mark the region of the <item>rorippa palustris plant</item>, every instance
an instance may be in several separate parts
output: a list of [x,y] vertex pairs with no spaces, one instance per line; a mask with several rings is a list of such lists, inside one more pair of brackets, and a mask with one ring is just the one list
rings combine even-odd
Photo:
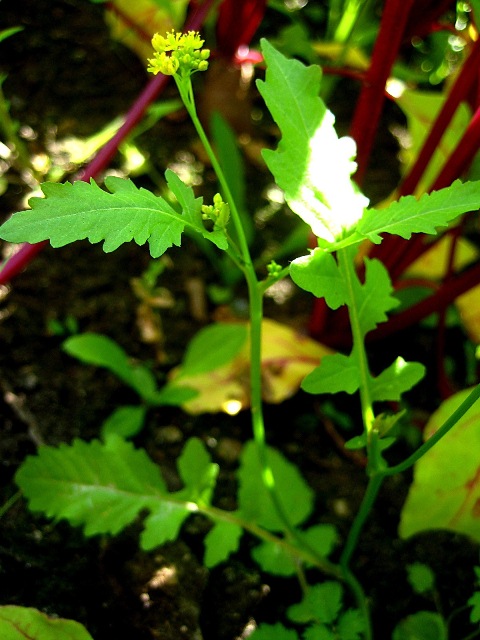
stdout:
[[[288,609],[287,618],[299,625],[298,632],[279,625],[261,625],[251,637],[287,639],[306,638],[372,639],[373,635],[367,596],[350,568],[362,531],[384,479],[412,467],[464,417],[480,395],[480,387],[470,392],[424,444],[402,462],[390,466],[385,451],[396,442],[391,430],[399,416],[384,416],[383,403],[398,400],[423,378],[424,366],[397,358],[383,372],[371,374],[364,339],[397,305],[388,273],[379,260],[364,258],[364,277],[360,278],[356,268],[358,249],[365,239],[379,245],[385,233],[409,239],[413,233],[434,234],[462,213],[480,208],[480,183],[457,183],[421,198],[405,197],[381,210],[374,210],[351,177],[355,169],[353,140],[336,136],[334,119],[319,96],[322,69],[286,58],[264,39],[262,49],[267,69],[265,79],[256,84],[282,135],[277,149],[263,151],[264,159],[291,210],[309,225],[317,240],[315,249],[288,265],[266,264],[266,277],[259,276],[252,260],[241,219],[225,175],[196,113],[192,74],[207,69],[209,53],[198,33],[155,35],[149,71],[172,75],[217,176],[220,190],[211,204],[206,204],[169,169],[164,177],[176,203],[135,186],[131,181],[108,176],[104,191],[94,181],[43,185],[44,198],[31,198],[31,210],[16,213],[0,228],[0,237],[7,241],[36,243],[48,239],[55,248],[82,239],[103,243],[104,251],[113,251],[125,242],[148,243],[152,257],[159,257],[173,245],[179,245],[186,228],[226,253],[244,274],[249,296],[250,401],[253,439],[245,445],[239,462],[237,508],[233,512],[220,509],[211,502],[218,472],[201,440],[190,438],[177,463],[184,489],[170,492],[154,462],[125,439],[111,432],[92,442],[75,441],[72,446],[44,447],[23,463],[15,478],[31,509],[84,527],[85,535],[116,534],[146,511],[139,545],[147,551],[177,537],[184,522],[192,512],[203,514],[213,524],[205,539],[205,566],[213,567],[237,550],[240,538],[246,531],[260,541],[251,553],[264,570],[281,575],[298,575],[304,591],[303,600]],[[329,558],[338,538],[333,526],[314,522],[314,494],[295,466],[266,443],[262,401],[261,341],[264,293],[273,283],[288,276],[300,287],[323,299],[330,308],[347,307],[353,340],[352,351],[324,356],[319,367],[306,377],[302,388],[313,394],[359,393],[362,429],[348,446],[364,449],[368,461],[366,494],[336,562]],[[247,335],[244,325],[218,325],[219,344],[244,344]],[[320,581],[308,585],[305,568],[317,567]],[[344,605],[346,586],[354,606]]]

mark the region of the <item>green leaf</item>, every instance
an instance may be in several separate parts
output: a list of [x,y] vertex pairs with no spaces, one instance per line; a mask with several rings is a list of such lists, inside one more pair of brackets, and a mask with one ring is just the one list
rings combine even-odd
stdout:
[[103,440],[112,435],[117,435],[123,438],[130,438],[138,434],[143,427],[147,410],[147,406],[142,405],[136,406],[120,406],[103,422],[101,429],[101,433]]
[[249,640],[299,640],[297,633],[295,631],[285,628],[282,624],[278,623],[272,625],[263,623],[249,635]]
[[425,611],[420,611],[402,620],[395,628],[392,636],[392,640],[447,640],[447,631],[445,625],[441,616],[437,613]]
[[186,486],[173,494],[168,491],[156,465],[151,461],[143,450],[136,450],[132,444],[116,436],[109,436],[104,444],[94,440],[88,443],[77,440],[71,446],[61,445],[57,448],[46,446],[40,448],[37,455],[28,457],[16,474],[16,482],[28,501],[31,510],[43,512],[47,517],[68,520],[73,526],[83,526],[86,536],[109,533],[116,534],[134,521],[143,509],[148,511],[141,537],[141,548],[148,550],[177,537],[181,526],[190,513],[198,509],[196,501],[206,504],[212,492],[218,467],[210,463],[208,455],[198,440],[193,439],[188,442],[179,460],[179,473]]
[[195,389],[182,386],[178,386],[174,383],[169,383],[160,389],[155,391],[148,395],[147,399],[146,399],[151,406],[180,406],[196,397],[198,393]]
[[399,356],[392,365],[383,371],[372,381],[371,388],[372,401],[399,401],[403,393],[409,390],[419,382],[424,377],[426,369],[422,364],[415,362],[408,363]]
[[214,524],[213,528],[209,531],[204,540],[205,548],[204,565],[208,568],[212,568],[227,559],[230,555],[238,550],[240,539],[243,533],[243,529],[238,525],[234,523],[224,521],[220,521]]
[[348,609],[348,610],[340,614],[337,625],[338,637],[342,640],[362,640],[365,629],[365,622],[363,617],[358,609]]
[[[355,306],[361,332],[364,336],[370,331],[376,328],[378,324],[387,320],[387,313],[398,305],[397,299],[391,296],[393,289],[388,272],[384,266],[379,260],[365,258],[365,281],[363,285],[357,277],[351,284],[351,290],[350,297],[347,303],[350,307]],[[349,256],[353,256],[352,251]]]
[[343,594],[343,589],[340,583],[332,581],[328,581],[323,583],[317,584],[309,588],[304,598],[300,603],[290,606],[287,611],[287,617],[294,622],[303,624],[311,622],[319,622],[325,624],[333,624],[337,618],[342,606]]
[[208,372],[220,367],[229,362],[236,356],[244,345],[248,337],[248,325],[241,323],[217,323],[206,327],[198,332],[189,343],[181,368],[181,376],[190,376]]
[[418,200],[413,196],[405,196],[384,209],[370,209],[366,211],[357,228],[358,233],[368,238],[373,242],[377,244],[381,242],[381,233],[387,233],[400,236],[408,240],[413,233],[436,234],[438,228],[445,227],[453,220],[462,214],[480,209],[480,182],[469,182],[463,183],[457,180],[450,187],[424,195]]
[[[241,219],[246,238],[248,243],[253,239],[254,231],[254,227],[252,217],[247,213],[245,199],[246,186],[244,164],[237,143],[237,139],[235,133],[231,128],[226,121],[218,112],[214,112],[211,119],[211,126],[212,136],[219,162],[224,174]],[[229,224],[229,233],[236,239],[236,233],[232,224]]]
[[204,227],[201,215],[201,199],[194,199],[192,190],[186,186],[169,170],[166,174],[169,185],[180,204],[186,206],[182,215],[163,199],[142,188],[138,189],[131,181],[111,176],[104,181],[109,192],[102,190],[92,179],[90,183],[79,181],[72,184],[45,183],[41,187],[46,198],[30,198],[31,209],[14,214],[0,229],[0,237],[10,242],[25,242],[36,243],[49,239],[53,247],[60,247],[78,240],[87,239],[92,243],[104,241],[104,252],[112,252],[122,244],[133,240],[141,246],[148,241],[152,257],[159,257],[172,245],[180,246],[182,233],[186,226],[223,248],[227,247],[226,238],[220,239],[218,232],[208,232]]
[[[446,93],[437,91],[424,91],[406,88],[399,97],[395,100],[395,104],[399,106],[407,117],[408,129],[411,144],[405,149],[401,149],[400,156],[405,166],[403,172],[407,173],[417,158],[425,140],[445,101]],[[442,138],[441,143],[437,145],[417,188],[417,192],[421,193],[427,190],[434,181],[450,155],[456,147],[471,119],[471,109],[463,101],[458,106]]]
[[300,61],[287,59],[265,40],[261,40],[261,45],[267,68],[265,81],[257,81],[257,86],[282,134],[277,150],[264,150],[263,156],[279,187],[284,191],[286,201],[292,210],[310,226],[314,234],[328,245],[351,233],[369,202],[350,178],[356,167],[352,159],[355,154],[355,142],[349,138],[338,138],[334,128],[334,117],[319,97],[322,70],[317,66],[305,67]]
[[347,293],[345,290],[345,283],[343,279],[334,257],[330,254],[321,249],[316,249],[308,255],[295,259],[290,265],[290,274],[292,279],[298,286],[314,295],[318,298],[324,298],[328,306],[334,310],[345,304],[347,300]]
[[338,533],[336,529],[333,525],[325,524],[318,524],[320,525],[315,525],[301,532],[301,536],[309,545],[315,549],[316,553],[326,558],[331,554],[338,541]]
[[85,363],[105,368],[113,373],[126,384],[132,388],[147,402],[152,394],[156,393],[156,381],[152,373],[145,366],[132,364],[128,355],[116,342],[104,335],[92,333],[85,333],[68,338],[63,342],[62,347],[65,352]]
[[[402,510],[399,531],[401,537],[406,538],[419,532],[434,529],[445,529],[465,534],[480,543],[480,467],[478,453],[480,449],[480,403],[476,402],[465,414],[450,431],[414,465],[414,479]],[[452,396],[441,404],[439,408],[431,417],[425,428],[426,439],[441,426],[470,394],[471,389],[467,389]]]
[[468,601],[467,604],[473,608],[470,614],[470,622],[473,624],[480,622],[480,591],[476,591],[471,597]]
[[4,640],[93,640],[83,625],[75,621],[53,617],[49,617],[36,609],[10,605],[0,606],[0,637]]
[[325,625],[317,623],[313,623],[307,627],[302,636],[302,640],[336,640],[339,636],[337,635]]
[[37,455],[28,457],[16,474],[16,482],[26,497],[32,512],[41,511],[48,517],[67,520],[74,526],[84,525],[85,535],[90,536],[103,533],[116,534],[133,521],[143,508],[153,507],[167,492],[158,469],[142,450],[135,450],[131,444],[113,435],[104,444],[95,440],[89,443],[77,439],[71,447],[63,444],[57,448],[48,446],[40,447]]
[[304,378],[301,387],[304,391],[314,394],[320,394],[344,392],[351,394],[355,393],[359,389],[360,383],[360,373],[355,359],[350,355],[337,354],[324,356],[320,365]]
[[219,469],[218,465],[211,463],[210,457],[204,446],[200,440],[196,438],[190,438],[187,442],[178,460],[178,467],[181,478],[185,485],[184,493],[186,493],[187,499],[201,505],[209,505],[215,484]]
[[420,562],[416,562],[406,566],[408,580],[413,590],[418,594],[424,594],[432,592],[435,586],[435,575],[430,567]]
[[167,170],[165,174],[168,186],[181,206],[183,215],[182,219],[190,226],[192,230],[199,232],[203,237],[212,242],[220,249],[225,250],[228,246],[228,242],[224,232],[219,230],[211,231],[207,231],[202,223],[201,212],[202,198],[195,198],[192,187],[187,187],[177,175],[172,170]]
[[267,572],[273,575],[286,577],[295,575],[297,571],[297,563],[290,553],[278,544],[271,542],[262,542],[261,544],[253,548],[251,552],[252,558],[256,561],[263,571]]
[[[257,448],[254,442],[248,442],[243,449],[240,461],[240,468],[238,472],[239,488],[238,494],[239,512],[242,517],[272,531],[283,531],[283,525],[272,502],[270,495],[262,481],[262,469]],[[267,459],[275,480],[276,489],[285,511],[289,515],[290,523],[294,526],[299,525],[311,514],[313,507],[314,493],[301,476],[296,466],[284,458],[282,454],[272,448],[268,448]]]

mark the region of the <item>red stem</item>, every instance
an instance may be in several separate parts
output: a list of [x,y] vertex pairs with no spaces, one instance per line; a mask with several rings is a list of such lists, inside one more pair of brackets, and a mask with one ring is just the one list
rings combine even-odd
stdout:
[[480,64],[480,39],[474,43],[469,55],[462,66],[461,70],[448,95],[430,131],[416,160],[409,173],[400,185],[399,195],[408,195],[414,192],[427,166],[439,144],[454,114],[457,110],[461,102],[465,100],[471,88],[477,79],[478,71]]
[[[117,150],[119,145],[138,123],[142,118],[148,106],[155,100],[165,87],[169,78],[160,74],[151,79],[127,114],[124,122],[115,135],[102,147],[98,153],[86,167],[78,173],[75,179],[87,181],[96,176],[107,167]],[[7,260],[0,272],[0,284],[5,284],[21,272],[49,242],[45,241],[37,244],[23,244],[17,253]],[[206,0],[201,4],[196,6],[193,12],[187,19],[184,26],[185,30],[199,30],[215,0]]]
[[480,263],[477,263],[471,267],[460,275],[454,276],[447,282],[443,283],[437,292],[413,306],[398,314],[390,317],[388,322],[379,325],[375,331],[370,334],[367,339],[377,340],[382,339],[391,334],[415,324],[424,318],[435,312],[439,312],[444,309],[449,305],[459,296],[480,283]]
[[382,15],[378,36],[373,50],[370,68],[366,74],[366,79],[359,97],[352,122],[350,133],[357,143],[357,160],[358,168],[355,178],[360,185],[365,175],[385,97],[385,85],[398,54],[402,41],[410,10],[413,4],[413,0],[386,0]]

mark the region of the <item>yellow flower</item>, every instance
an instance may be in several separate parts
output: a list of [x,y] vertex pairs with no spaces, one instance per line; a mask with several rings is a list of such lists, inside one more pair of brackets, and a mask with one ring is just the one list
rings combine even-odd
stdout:
[[149,64],[147,70],[153,74],[161,73],[168,75],[173,75],[177,73],[182,76],[187,76],[197,71],[205,71],[208,67],[208,59],[211,52],[207,49],[201,49],[204,42],[199,33],[194,31],[190,31],[184,34],[173,30],[165,35],[155,34],[152,39],[152,45],[154,49],[154,57],[148,60]]

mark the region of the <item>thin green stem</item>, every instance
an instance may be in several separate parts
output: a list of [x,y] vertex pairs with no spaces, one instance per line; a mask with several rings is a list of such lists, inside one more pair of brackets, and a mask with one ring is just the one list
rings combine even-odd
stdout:
[[347,540],[340,558],[340,565],[344,572],[348,571],[349,564],[358,542],[358,540],[364,525],[372,509],[383,481],[383,475],[379,473],[370,477],[365,494],[362,501],[360,508],[350,529]]
[[395,475],[404,471],[411,467],[429,450],[442,438],[446,435],[474,404],[480,397],[480,385],[477,385],[468,396],[438,430],[410,456],[402,462],[394,466],[388,468],[382,471],[382,475],[387,476]]
[[18,501],[21,496],[21,491],[18,491],[10,497],[0,508],[0,518],[2,518],[14,504]]
[[350,259],[351,254],[348,249],[342,249],[337,252],[338,263],[347,289],[349,298],[348,309],[353,339],[353,352],[356,358],[360,376],[360,393],[362,417],[365,431],[368,437],[366,442],[369,442],[374,419],[373,405],[370,390],[370,377],[367,357],[364,342],[364,336],[361,328],[359,310],[355,302],[355,282],[359,280],[355,270],[354,261]]
[[[304,547],[307,546],[301,536],[294,528],[277,492],[273,473],[268,461],[267,448],[263,413],[262,390],[262,369],[261,364],[262,340],[263,301],[264,285],[258,281],[240,216],[226,178],[196,112],[193,92],[190,78],[174,76],[181,96],[218,179],[225,198],[230,207],[230,211],[237,237],[242,260],[242,268],[247,284],[249,295],[250,335],[250,397],[253,435],[257,448],[262,470],[262,481],[268,492],[287,535]],[[317,557],[317,563],[325,560],[309,547],[310,552]]]

